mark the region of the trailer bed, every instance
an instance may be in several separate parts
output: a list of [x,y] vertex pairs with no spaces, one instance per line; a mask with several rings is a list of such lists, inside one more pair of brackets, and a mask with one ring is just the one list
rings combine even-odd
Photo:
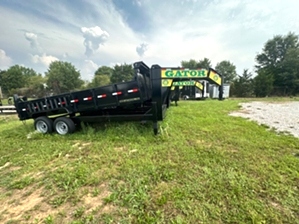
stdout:
[[144,87],[145,83],[143,78],[140,77],[133,81],[114,84],[96,88],[62,94],[28,101],[21,101],[16,96],[15,101],[18,102],[16,106],[20,120],[24,120],[41,116],[47,116],[63,114],[73,114],[77,113],[84,114],[99,114],[103,111],[109,111],[109,109],[122,108],[124,111],[126,108],[139,107],[146,104],[149,98],[147,93],[148,89]]

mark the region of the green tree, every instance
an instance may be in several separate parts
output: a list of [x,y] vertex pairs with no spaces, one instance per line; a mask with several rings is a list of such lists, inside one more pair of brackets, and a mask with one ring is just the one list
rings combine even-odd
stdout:
[[222,61],[215,66],[215,68],[223,77],[225,83],[232,83],[237,76],[236,67],[234,64],[229,61],[225,60],[223,61]]
[[28,82],[25,87],[15,89],[11,89],[9,92],[10,95],[16,94],[29,97],[44,97],[46,94],[47,96],[47,90],[44,86],[44,85],[46,82],[46,78],[44,77],[40,74],[39,74],[29,78]]
[[32,69],[28,68],[18,65],[13,65],[4,72],[1,72],[1,84],[3,92],[8,93],[13,92],[15,89],[27,87],[29,81],[32,76],[36,76],[38,74]]
[[278,76],[281,86],[283,86],[284,91],[284,95],[295,95],[299,93],[299,48],[292,48],[287,50],[284,60],[281,62],[279,66],[280,66],[279,70],[283,71]]
[[286,36],[278,35],[274,36],[274,38],[267,41],[262,50],[263,52],[257,55],[256,58],[258,65],[256,65],[256,68],[260,69],[261,68],[265,68],[270,70],[272,69],[276,69],[279,64],[279,63],[283,61],[288,50],[289,49],[297,48],[299,47],[298,36],[293,33],[289,32]]
[[45,74],[47,79],[47,85],[53,90],[54,94],[57,94],[70,91],[76,90],[80,88],[83,84],[84,82],[80,77],[80,73],[72,64],[68,62],[58,61],[53,61],[49,66],[48,70]]
[[110,84],[110,79],[112,75],[113,71],[114,70],[110,67],[106,66],[100,66],[96,71],[94,77],[91,82],[86,86],[89,88],[93,88]]
[[196,60],[192,59],[188,60],[190,61],[181,61],[181,66],[184,68],[195,69],[199,68],[197,67],[198,63]]
[[86,86],[89,88],[94,88],[107,85],[110,84],[110,77],[107,75],[95,75],[91,82]]
[[253,82],[252,75],[249,71],[248,73],[248,69],[244,69],[242,76],[237,77],[233,82],[232,84],[232,88],[231,93],[233,96],[242,97],[248,97],[253,95]]
[[199,69],[200,68],[209,69],[211,66],[212,68],[211,62],[208,58],[204,58],[204,59],[199,61],[197,65]]
[[121,65],[116,65],[114,66],[112,74],[110,79],[111,83],[116,83],[125,81],[129,81],[133,79],[134,75],[134,70],[132,65],[126,63]]
[[259,70],[258,75],[253,79],[254,91],[256,97],[265,97],[270,95],[273,89],[273,82],[274,80],[272,75],[267,73],[265,70]]
[[113,71],[114,70],[110,67],[106,66],[102,66],[100,67],[96,70],[95,75],[106,75],[110,77],[112,75]]
[[298,77],[298,72],[299,44],[299,37],[293,33],[289,32],[286,36],[278,35],[274,36],[274,38],[267,41],[261,53],[256,56],[257,66],[256,64],[257,74],[262,69],[264,73],[273,76],[273,86],[274,86],[272,94],[294,94],[298,93],[298,87],[297,83]]
[[47,78],[42,76],[43,75],[39,74],[38,75],[31,77],[29,81],[28,88],[29,92],[32,97],[39,97],[37,98],[43,97],[48,94],[49,89],[48,89],[46,85],[47,81]]
[[195,59],[191,59],[188,61],[181,61],[181,65],[182,67],[192,69],[196,69],[200,68],[209,69],[211,66],[211,62],[208,58],[204,58],[203,60],[196,61]]
[[2,78],[4,74],[6,71],[7,70],[0,70],[0,86],[4,85],[3,84]]

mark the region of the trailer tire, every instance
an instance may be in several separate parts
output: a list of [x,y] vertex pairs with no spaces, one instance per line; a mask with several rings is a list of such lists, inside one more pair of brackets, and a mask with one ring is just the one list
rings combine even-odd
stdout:
[[45,134],[49,133],[48,134],[53,132],[53,121],[49,118],[45,116],[40,116],[42,117],[38,117],[34,120],[34,124],[35,130],[36,130],[41,133]]
[[54,125],[55,130],[58,134],[63,135],[70,134],[74,132],[76,128],[74,121],[70,118],[66,117],[60,117],[56,119],[55,118]]

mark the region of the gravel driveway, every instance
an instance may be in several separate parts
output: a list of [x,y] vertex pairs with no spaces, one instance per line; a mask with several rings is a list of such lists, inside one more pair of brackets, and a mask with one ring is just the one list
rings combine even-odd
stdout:
[[263,124],[275,128],[277,131],[288,132],[299,139],[299,101],[283,102],[267,102],[253,101],[255,102],[241,103],[240,104],[242,107],[240,111],[236,111],[229,114],[232,116],[235,116],[247,118],[250,120],[256,121],[259,124]]

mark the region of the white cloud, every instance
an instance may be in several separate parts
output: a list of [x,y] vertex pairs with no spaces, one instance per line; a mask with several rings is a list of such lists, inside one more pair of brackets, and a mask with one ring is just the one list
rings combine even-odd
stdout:
[[65,59],[69,57],[69,54],[67,53],[63,53],[62,57]]
[[106,42],[109,37],[109,36],[108,32],[105,31],[100,28],[101,27],[96,26],[94,27],[82,27],[81,30],[82,34],[83,32],[84,41],[84,45],[86,48],[85,54],[88,56],[91,56],[94,52],[95,51],[99,49],[100,45],[102,45]]
[[[143,6],[148,16],[152,18],[152,25],[153,29],[144,40],[151,45],[151,49],[148,50],[144,59],[152,63],[157,63],[163,66],[173,65],[178,66],[181,60],[187,60],[192,58],[198,60],[208,57],[212,62],[214,68],[218,62],[225,60],[230,60],[237,66],[237,70],[240,74],[245,68],[252,69],[255,63],[255,57],[257,53],[262,51],[263,44],[269,39],[278,34],[286,34],[290,31],[295,31],[299,29],[299,24],[293,21],[299,21],[299,16],[295,8],[299,7],[299,2],[294,0],[287,0],[283,3],[278,0],[267,0],[263,1],[247,0],[230,0],[206,1],[207,3],[200,1],[179,1],[183,4],[170,4],[166,1],[157,1],[143,0]],[[193,13],[186,13],[191,11],[192,9]]]
[[99,65],[98,65],[94,62],[91,60],[84,60],[84,64],[83,65],[80,73],[82,78],[85,80],[91,80],[94,76],[95,71],[99,68]]
[[59,59],[53,56],[44,54],[42,56],[36,55],[32,55],[32,61],[35,63],[40,63],[47,67],[52,63],[50,62],[56,61],[60,60]]
[[[145,25],[138,32],[133,30],[127,22],[126,13],[132,13],[123,8],[118,8],[109,0],[96,1],[87,0],[78,8],[74,0],[74,7],[60,1],[32,5],[35,11],[42,12],[48,19],[34,17],[39,14],[25,14],[25,10],[19,11],[2,7],[0,2],[0,13],[3,18],[7,18],[6,23],[0,23],[1,34],[0,39],[1,46],[7,46],[8,51],[13,59],[17,58],[17,63],[29,66],[31,62],[27,52],[32,51],[32,47],[39,46],[43,51],[33,53],[33,66],[48,65],[50,61],[58,57],[71,62],[82,71],[82,75],[91,74],[97,65],[104,65],[113,66],[115,62],[132,63],[142,58],[147,65],[158,64],[162,66],[179,66],[182,60],[194,59],[199,60],[207,57],[212,61],[213,67],[222,60],[229,60],[236,65],[239,73],[245,68],[251,69],[255,63],[254,58],[257,53],[261,51],[264,43],[275,35],[299,30],[299,15],[297,11],[299,4],[298,0],[286,0],[282,2],[278,0],[205,0],[201,1],[191,0],[175,0],[171,1],[151,0],[133,0],[135,11],[137,5],[143,7],[138,7],[139,13],[136,13],[136,20]],[[145,15],[146,20],[141,20],[137,15]],[[84,51],[89,60],[84,62]],[[26,5],[21,0],[19,4]],[[78,11],[83,12],[78,17]]]
[[2,69],[6,69],[10,66],[12,65],[12,59],[8,56],[7,56],[5,51],[1,49],[0,50],[0,68]]
[[24,33],[26,40],[28,40],[30,43],[30,45],[32,49],[39,51],[41,50],[37,39],[37,35],[33,33],[29,32],[25,32],[25,35]]
[[123,63],[117,62],[111,62],[111,64],[110,62],[108,66],[113,68],[113,67],[117,65],[119,66]]
[[140,45],[136,47],[136,51],[138,54],[138,55],[142,57],[147,50],[148,48],[148,44],[147,43],[144,43],[140,44]]
[[142,1],[140,0],[133,0],[133,5],[138,5],[139,7],[142,6]]

